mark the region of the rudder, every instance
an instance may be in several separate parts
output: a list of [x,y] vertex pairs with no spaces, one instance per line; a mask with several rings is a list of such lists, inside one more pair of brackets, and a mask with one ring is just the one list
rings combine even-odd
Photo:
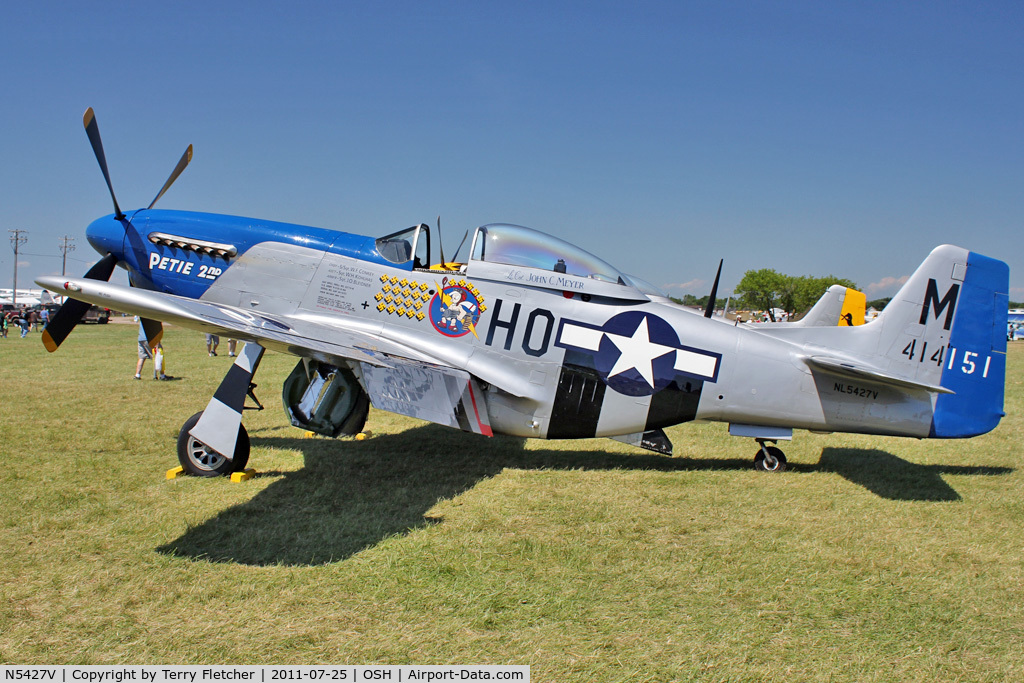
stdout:
[[1006,363],[1006,337],[1005,330],[1008,307],[1009,270],[1007,263],[971,252],[968,256],[967,267],[953,322],[952,333],[942,371],[942,385],[956,393],[938,396],[934,410],[930,436],[940,438],[962,438],[986,433],[996,427],[1004,414],[1003,409]]

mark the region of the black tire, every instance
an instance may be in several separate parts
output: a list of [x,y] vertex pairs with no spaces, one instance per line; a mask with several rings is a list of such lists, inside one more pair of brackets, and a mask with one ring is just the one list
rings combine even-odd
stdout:
[[754,463],[754,468],[761,471],[780,472],[787,470],[787,460],[782,450],[774,446],[769,446],[765,448],[776,461],[774,468],[767,465],[765,455],[763,451],[759,450],[755,456]]
[[226,475],[244,470],[250,454],[250,442],[245,426],[240,424],[233,459],[229,460],[218,453],[207,448],[205,444],[191,436],[189,432],[199,420],[204,412],[200,411],[188,419],[181,428],[177,442],[177,449],[179,461],[185,472],[192,476],[212,477]]

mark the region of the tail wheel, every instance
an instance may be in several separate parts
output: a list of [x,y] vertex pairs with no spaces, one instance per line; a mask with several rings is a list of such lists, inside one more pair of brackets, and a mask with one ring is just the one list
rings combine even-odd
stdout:
[[200,411],[188,419],[180,430],[177,445],[179,461],[185,472],[194,476],[210,477],[226,475],[243,470],[248,461],[250,450],[250,440],[244,426],[240,424],[233,459],[229,460],[222,455],[210,449],[202,442],[188,433],[198,422],[204,412]]
[[755,469],[762,471],[781,472],[787,470],[787,460],[782,450],[774,446],[766,446],[765,449],[774,461],[772,462],[767,458],[763,450],[759,450],[755,456],[754,463]]

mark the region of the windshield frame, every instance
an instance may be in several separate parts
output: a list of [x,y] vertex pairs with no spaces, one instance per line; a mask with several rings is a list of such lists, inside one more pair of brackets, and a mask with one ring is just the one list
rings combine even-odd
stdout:
[[[424,268],[429,265],[430,250],[429,231],[429,225],[423,223],[376,238],[374,244],[378,254],[389,263],[399,266],[412,263],[414,267]],[[409,234],[413,235],[411,241],[406,238],[406,242],[410,247],[410,256],[403,260],[396,260],[387,252],[392,251],[385,246]],[[422,265],[416,265],[417,256],[422,261]],[[421,245],[425,247],[422,256],[420,256]]]

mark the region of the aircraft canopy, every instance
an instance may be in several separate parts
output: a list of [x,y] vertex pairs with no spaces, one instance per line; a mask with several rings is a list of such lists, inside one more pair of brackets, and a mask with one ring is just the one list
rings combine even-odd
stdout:
[[533,229],[509,224],[489,224],[478,228],[474,237],[471,260],[536,269],[594,279],[610,283],[627,284],[620,272],[606,262],[584,250],[560,239]]

